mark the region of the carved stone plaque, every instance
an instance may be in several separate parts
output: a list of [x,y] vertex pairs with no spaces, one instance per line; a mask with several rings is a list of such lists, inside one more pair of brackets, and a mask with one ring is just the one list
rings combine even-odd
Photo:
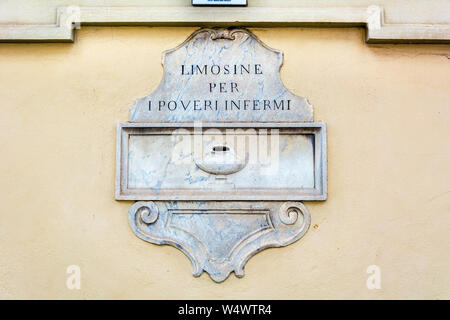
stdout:
[[206,271],[216,283],[225,280],[232,271],[239,277],[244,275],[244,265],[252,255],[268,247],[286,246],[302,237],[311,223],[308,211],[300,200],[326,200],[326,124],[313,122],[313,109],[306,99],[290,93],[282,84],[279,73],[283,58],[282,53],[267,46],[246,29],[201,29],[194,33],[182,45],[163,53],[164,74],[160,85],[153,93],[136,101],[131,110],[131,122],[118,125],[117,150],[116,200],[137,200],[129,212],[131,226],[138,237],[152,243],[173,245],[185,253],[193,263],[195,277]]
[[219,30],[203,29],[190,37],[182,44],[176,48],[163,53],[164,74],[161,84],[153,93],[137,101],[131,111],[131,122],[166,122],[223,121],[256,122],[313,121],[313,109],[306,99],[290,93],[282,84],[279,73],[283,60],[283,53],[269,48],[247,31],[241,29],[229,30]]

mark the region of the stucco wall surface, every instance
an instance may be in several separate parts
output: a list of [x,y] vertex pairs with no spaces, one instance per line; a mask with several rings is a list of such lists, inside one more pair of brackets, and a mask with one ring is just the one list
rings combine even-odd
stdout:
[[[129,120],[129,107],[134,100],[147,94],[157,87],[162,75],[161,52],[180,44],[196,28],[84,27],[78,31],[75,44],[0,44],[0,263],[0,299],[27,298],[79,298],[220,299],[224,298],[255,299],[359,298],[364,299],[425,298],[438,299],[450,298],[449,184],[450,178],[450,47],[446,45],[366,45],[363,29],[251,29],[268,45],[284,51],[285,55],[282,77],[287,88],[309,100],[315,106],[315,120],[327,122],[328,129],[328,201],[307,204],[312,217],[312,227],[303,239],[285,248],[266,250],[250,259],[246,267],[246,276],[240,280],[232,276],[222,284],[213,283],[205,273],[199,278],[192,277],[190,261],[179,251],[171,247],[151,245],[137,238],[128,225],[127,212],[132,203],[114,201],[116,123]],[[77,264],[81,269],[81,290],[67,290],[66,267]],[[366,268],[376,264],[381,270],[381,290],[368,290]]]

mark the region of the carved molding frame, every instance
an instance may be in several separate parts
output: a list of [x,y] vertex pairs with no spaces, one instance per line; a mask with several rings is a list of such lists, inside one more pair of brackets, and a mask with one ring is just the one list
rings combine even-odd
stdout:
[[155,201],[168,200],[195,201],[303,201],[322,201],[327,199],[327,149],[326,144],[327,136],[325,123],[317,122],[277,122],[271,123],[219,122],[203,123],[203,128],[227,129],[231,128],[272,129],[289,130],[284,134],[295,135],[309,134],[314,136],[315,178],[315,188],[301,188],[297,191],[281,189],[262,195],[258,194],[259,189],[243,190],[241,189],[235,192],[217,191],[209,191],[182,189],[177,190],[163,189],[149,193],[139,189],[128,187],[129,164],[129,141],[131,135],[166,134],[176,128],[191,129],[195,127],[193,123],[132,123],[118,124],[117,129],[116,164],[116,200],[151,200]]
[[341,27],[366,27],[366,42],[371,43],[450,43],[450,24],[395,24],[386,22],[384,16],[384,8],[376,5],[369,6],[323,7],[255,7],[221,8],[171,7],[159,7],[155,6],[141,7],[86,7],[82,6],[58,7],[56,11],[56,23],[47,25],[37,24],[0,24],[0,42],[73,42],[75,37],[75,30],[82,26],[97,25],[107,26],[130,25],[165,26],[193,26],[206,27],[210,26],[283,27],[289,26],[316,27],[324,26]]

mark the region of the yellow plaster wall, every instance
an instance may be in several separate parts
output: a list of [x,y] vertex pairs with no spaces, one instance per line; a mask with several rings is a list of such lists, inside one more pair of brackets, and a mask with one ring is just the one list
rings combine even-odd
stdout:
[[[74,44],[0,44],[0,299],[25,298],[144,298],[159,299],[236,298],[241,299],[378,298],[450,298],[450,201],[449,192],[450,170],[450,47],[445,45],[365,45],[363,29],[252,29],[265,43],[286,53],[282,76],[287,87],[296,94],[307,97],[314,106],[316,121],[325,121],[328,126],[328,161],[329,199],[321,203],[306,202],[312,216],[311,229],[303,239],[288,247],[263,251],[248,261],[245,278],[237,279],[233,275],[223,284],[215,284],[205,273],[199,278],[192,278],[190,261],[179,251],[171,247],[151,245],[137,238],[128,225],[127,212],[132,202],[114,201],[115,123],[127,121],[129,104],[156,88],[162,75],[160,60],[161,52],[182,42],[195,28],[99,27],[82,27]],[[382,290],[366,289],[366,268],[374,263],[382,269]],[[68,290],[66,268],[74,264],[82,267],[81,290]]]

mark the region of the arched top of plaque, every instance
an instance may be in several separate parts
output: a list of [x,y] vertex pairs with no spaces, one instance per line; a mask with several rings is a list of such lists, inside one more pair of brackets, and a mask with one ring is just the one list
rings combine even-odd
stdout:
[[199,29],[179,46],[163,53],[162,61],[164,72],[160,85],[153,93],[136,101],[131,110],[131,122],[192,122],[196,121],[217,122],[269,122],[306,122],[313,121],[313,108],[305,98],[294,95],[285,88],[280,77],[280,69],[283,62],[283,53],[268,47],[249,31],[244,29]]

